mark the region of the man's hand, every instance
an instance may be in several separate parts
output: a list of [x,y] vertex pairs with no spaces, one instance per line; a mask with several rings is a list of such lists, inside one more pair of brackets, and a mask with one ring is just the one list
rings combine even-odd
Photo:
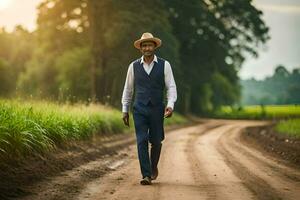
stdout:
[[125,125],[129,127],[129,116],[128,112],[123,112],[123,118],[122,118]]
[[173,109],[170,107],[169,107],[165,108],[165,110],[164,117],[167,118],[171,117],[173,112]]

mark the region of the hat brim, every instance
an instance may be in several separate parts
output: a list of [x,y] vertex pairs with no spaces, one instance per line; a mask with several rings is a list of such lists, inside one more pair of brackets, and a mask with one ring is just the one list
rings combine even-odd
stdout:
[[140,46],[142,42],[150,41],[156,43],[156,45],[155,49],[161,46],[161,42],[162,43],[160,39],[159,38],[155,38],[156,37],[152,38],[149,38],[136,40],[134,43],[134,47],[138,49],[140,49],[141,46]]

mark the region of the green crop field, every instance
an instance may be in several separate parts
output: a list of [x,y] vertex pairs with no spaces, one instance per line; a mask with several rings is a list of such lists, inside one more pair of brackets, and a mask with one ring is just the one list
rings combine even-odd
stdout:
[[[4,100],[0,100],[0,157],[13,157],[24,156],[34,152],[40,153],[55,148],[56,145],[71,140],[80,140],[88,138],[93,134],[130,132],[134,131],[132,117],[131,118],[131,125],[130,129],[126,128],[123,124],[121,117],[122,115],[120,111],[112,108],[97,104],[88,106],[80,104],[74,105],[63,105],[47,102],[25,102]],[[186,120],[176,113],[172,118],[165,120],[166,125],[184,123]]]
[[225,106],[220,109],[220,110],[215,112],[212,116],[214,117],[221,118],[243,119],[272,119],[289,118],[293,118],[300,117],[300,106],[298,105],[267,105],[265,106],[246,106],[239,109],[236,109],[229,106]]
[[292,119],[280,121],[276,126],[275,129],[280,133],[287,134],[295,137],[300,138],[300,118],[296,119]]

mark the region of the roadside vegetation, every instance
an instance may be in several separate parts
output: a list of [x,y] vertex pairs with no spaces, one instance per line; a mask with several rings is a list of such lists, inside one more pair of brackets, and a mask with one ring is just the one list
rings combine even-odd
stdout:
[[218,118],[239,119],[282,119],[295,118],[300,117],[300,106],[298,105],[265,105],[267,106],[261,105],[258,105],[254,106],[248,106],[237,108],[232,107],[228,106],[224,106],[220,109],[217,111],[213,113],[212,117]]
[[300,138],[300,118],[296,118],[298,119],[290,119],[281,121],[276,125],[275,130],[280,133],[287,134],[294,137],[299,138]]
[[[121,117],[121,112],[110,107],[97,104],[86,105],[82,104],[77,104],[73,105],[52,103],[45,101],[38,101],[22,102],[15,100],[0,100],[0,158],[11,158],[22,157],[34,153],[43,153],[52,149],[58,145],[70,141],[87,139],[96,134],[116,134],[134,131],[132,116],[131,119],[131,125],[130,129],[124,126]],[[175,113],[174,117],[165,120],[166,125],[185,123],[187,121],[181,116]]]
[[260,120],[258,119],[275,120],[276,122],[275,131],[281,134],[285,134],[296,138],[300,138],[300,105],[265,105],[267,106],[259,105],[254,106],[248,106],[237,108],[232,107],[228,106],[224,106],[220,109],[212,114],[211,117],[217,118],[234,119],[253,119]]

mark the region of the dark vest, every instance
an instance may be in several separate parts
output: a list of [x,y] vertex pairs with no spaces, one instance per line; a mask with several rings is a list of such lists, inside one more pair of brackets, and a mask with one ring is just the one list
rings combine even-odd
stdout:
[[141,103],[145,105],[146,105],[150,102],[154,105],[161,105],[163,104],[163,100],[164,94],[163,96],[165,85],[164,72],[164,68],[165,60],[162,59],[157,57],[158,62],[154,62],[154,65],[149,75],[147,73],[144,69],[143,67],[143,63],[141,63],[141,59],[136,60],[133,64],[134,76],[134,87],[135,95],[134,102],[137,103]]

